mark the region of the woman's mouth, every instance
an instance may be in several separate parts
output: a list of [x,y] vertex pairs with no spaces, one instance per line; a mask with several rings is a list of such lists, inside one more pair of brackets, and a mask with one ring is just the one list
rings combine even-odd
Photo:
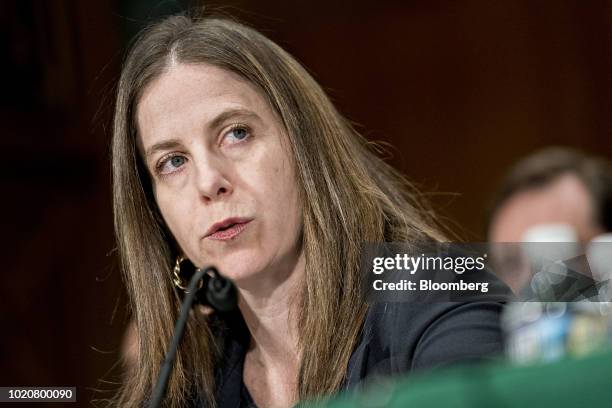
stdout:
[[241,233],[246,229],[248,223],[250,223],[251,219],[228,219],[214,225],[211,229],[213,232],[209,233],[206,238],[214,240],[225,241],[233,239]]

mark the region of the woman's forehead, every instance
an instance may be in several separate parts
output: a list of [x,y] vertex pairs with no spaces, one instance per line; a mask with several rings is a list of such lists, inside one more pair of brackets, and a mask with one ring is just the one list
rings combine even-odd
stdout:
[[214,109],[215,103],[226,102],[251,106],[256,106],[264,102],[264,98],[258,92],[255,87],[233,72],[208,64],[179,64],[173,65],[146,87],[138,103],[138,110],[139,120],[141,115],[178,113],[187,111],[189,106],[200,105],[202,101],[206,101],[210,109]]
[[[268,104],[257,88],[233,72],[208,64],[178,64],[172,66],[146,88],[141,97],[136,111],[139,134],[145,139],[157,139],[165,135],[194,130],[188,128],[212,122],[226,111],[241,112],[252,112],[263,120],[274,120],[274,116]],[[146,146],[148,140],[142,140]]]

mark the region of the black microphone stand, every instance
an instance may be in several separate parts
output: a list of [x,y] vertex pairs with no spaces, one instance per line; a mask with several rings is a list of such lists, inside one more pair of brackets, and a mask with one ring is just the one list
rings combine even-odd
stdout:
[[[179,317],[176,322],[172,339],[171,344],[162,367],[148,406],[150,408],[159,408],[164,398],[169,378],[172,370],[178,347],[182,338],[191,307],[196,299],[201,303],[211,306],[215,309],[222,312],[232,310],[237,305],[237,292],[233,283],[229,279],[223,278],[213,266],[196,270],[191,278],[182,303]],[[204,277],[206,280],[199,291],[196,289]]]

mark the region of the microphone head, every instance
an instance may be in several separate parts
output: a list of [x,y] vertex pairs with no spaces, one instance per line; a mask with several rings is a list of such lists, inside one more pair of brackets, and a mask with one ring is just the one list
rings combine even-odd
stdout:
[[211,307],[218,312],[229,312],[233,310],[237,307],[238,299],[238,295],[237,288],[231,280],[222,276],[215,267],[209,266],[204,274],[202,287],[198,290],[197,299],[200,304]]
[[209,304],[215,309],[221,312],[228,312],[233,310],[236,308],[238,299],[237,290],[232,281],[219,275],[210,278],[207,285],[206,298]]

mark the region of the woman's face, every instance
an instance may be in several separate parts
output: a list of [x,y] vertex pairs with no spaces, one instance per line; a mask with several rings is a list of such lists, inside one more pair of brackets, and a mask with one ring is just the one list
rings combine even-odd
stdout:
[[176,64],[146,88],[138,106],[139,148],[151,176],[155,198],[165,222],[185,255],[197,266],[215,265],[221,273],[235,280],[239,285],[264,274],[285,274],[295,266],[301,251],[299,246],[302,224],[302,216],[292,161],[285,144],[281,143],[285,131],[278,118],[255,87],[235,74],[208,64]]

